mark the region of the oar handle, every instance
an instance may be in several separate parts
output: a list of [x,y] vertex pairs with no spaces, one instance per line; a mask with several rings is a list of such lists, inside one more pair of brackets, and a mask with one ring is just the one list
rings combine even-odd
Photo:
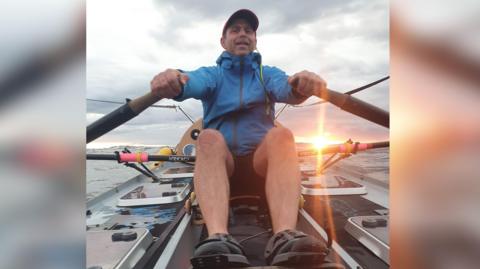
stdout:
[[389,129],[389,112],[372,105],[350,95],[337,92],[329,89],[326,89],[316,96],[329,102],[341,109],[385,127]]
[[161,98],[155,96],[150,92],[148,92],[148,93],[142,96],[130,101],[128,104],[132,111],[138,115],[142,112],[147,108],[157,102],[161,100]]

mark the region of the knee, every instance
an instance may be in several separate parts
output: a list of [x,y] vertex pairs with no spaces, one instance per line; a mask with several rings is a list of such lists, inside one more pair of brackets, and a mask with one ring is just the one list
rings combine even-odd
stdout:
[[270,130],[267,134],[267,139],[269,140],[269,144],[272,144],[277,146],[280,145],[290,144],[294,144],[294,136],[292,132],[288,129],[284,127],[275,127]]
[[226,143],[223,136],[219,131],[212,129],[206,129],[201,131],[198,137],[197,142],[197,146],[199,151],[206,150],[210,151],[213,150],[221,149],[225,149],[226,145]]

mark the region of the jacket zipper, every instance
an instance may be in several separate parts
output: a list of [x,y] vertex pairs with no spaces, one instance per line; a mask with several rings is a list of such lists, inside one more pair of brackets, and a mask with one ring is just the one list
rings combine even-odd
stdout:
[[[243,104],[243,81],[244,63],[242,58],[240,61],[240,89],[239,93],[240,95],[239,102],[239,106],[238,110],[239,112]],[[238,150],[237,135],[237,127],[238,113],[235,113],[234,115],[233,130],[233,142],[234,154],[236,154]]]

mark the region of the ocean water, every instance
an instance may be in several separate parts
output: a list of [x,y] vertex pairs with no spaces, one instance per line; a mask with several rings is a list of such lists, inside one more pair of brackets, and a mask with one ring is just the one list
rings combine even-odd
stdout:
[[[114,161],[105,161],[87,160],[86,167],[86,199],[88,200],[124,182],[140,173],[133,169],[125,166]],[[389,148],[381,148],[379,149],[374,149],[358,153],[340,161],[328,169],[347,169],[355,173],[361,174],[370,178],[378,180],[388,184],[389,180]],[[117,146],[103,149],[87,149],[87,153],[112,153],[115,151],[122,151],[124,147]],[[140,151],[146,151],[151,154],[156,153],[159,148],[155,147],[133,147],[128,146],[129,150],[133,152]],[[315,167],[317,161],[315,157],[308,157],[300,160],[305,164]],[[297,149],[304,149],[310,145],[298,144]]]

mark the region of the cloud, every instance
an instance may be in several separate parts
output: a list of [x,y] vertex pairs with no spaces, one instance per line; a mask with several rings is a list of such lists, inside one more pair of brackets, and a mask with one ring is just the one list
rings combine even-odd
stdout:
[[317,20],[319,17],[346,12],[358,9],[361,4],[371,6],[368,2],[360,1],[333,0],[327,1],[302,1],[300,5],[298,1],[292,0],[264,1],[248,2],[238,0],[236,1],[217,1],[213,0],[205,1],[195,1],[181,0],[175,2],[175,7],[162,1],[156,1],[156,5],[159,10],[163,10],[166,6],[175,10],[182,10],[183,17],[188,19],[176,19],[175,22],[181,21],[184,26],[188,22],[196,22],[200,20],[212,20],[222,22],[218,27],[219,33],[223,27],[223,24],[232,13],[241,8],[246,8],[255,12],[259,18],[261,30],[262,33],[281,32],[297,27],[302,24]]
[[95,113],[87,113],[86,116],[87,125],[88,125],[94,122],[95,121],[96,121],[104,116],[105,116],[105,114]]

